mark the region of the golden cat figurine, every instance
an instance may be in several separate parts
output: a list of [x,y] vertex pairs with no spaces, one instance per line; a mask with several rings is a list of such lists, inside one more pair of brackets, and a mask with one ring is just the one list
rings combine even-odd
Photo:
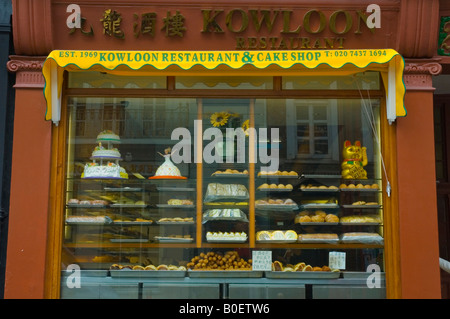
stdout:
[[343,161],[341,166],[342,170],[342,178],[347,179],[367,179],[367,172],[363,167],[367,165],[368,162],[366,150],[366,147],[362,147],[360,141],[355,141],[354,146],[350,141],[346,140],[344,143],[342,154],[343,156]]

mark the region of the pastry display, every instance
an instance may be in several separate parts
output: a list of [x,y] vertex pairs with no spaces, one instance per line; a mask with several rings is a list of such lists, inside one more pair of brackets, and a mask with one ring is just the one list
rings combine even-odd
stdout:
[[171,156],[171,148],[167,148],[166,150],[165,148],[164,154],[159,153],[160,155],[164,157],[164,163],[159,166],[154,176],[148,178],[151,179],[186,179],[186,177],[181,176],[181,172],[180,171],[172,162],[170,158]]
[[298,237],[298,241],[302,243],[337,243],[339,242],[339,238],[337,234],[333,233],[313,233],[309,234],[299,234]]
[[256,188],[259,190],[287,190],[289,191],[293,189],[293,188],[292,184],[269,184],[265,183]]
[[167,203],[169,205],[193,205],[193,201],[192,200],[182,199],[169,199]]
[[376,215],[352,215],[348,216],[344,216],[340,218],[341,223],[381,223],[382,221],[380,217]]
[[191,235],[187,234],[188,235],[171,234],[170,235],[164,236],[156,236],[153,238],[157,241],[162,242],[168,242],[172,243],[181,242],[189,242],[193,241],[193,239]]
[[248,175],[248,170],[238,171],[240,170],[229,169],[225,169],[227,170],[221,171],[219,170],[214,172],[212,175],[214,176],[216,175],[220,175],[220,176],[233,174]]
[[348,185],[343,183],[338,187],[342,190],[377,190],[379,189],[379,185],[375,183],[371,184],[364,184],[360,183],[356,184],[356,185],[352,183],[348,184]]
[[107,216],[70,216],[66,218],[66,223],[70,224],[73,223],[77,223],[96,224],[107,224],[112,222],[112,220]]
[[182,266],[168,265],[162,264],[157,266],[153,265],[141,266],[143,265],[130,265],[114,264],[110,266],[110,270],[136,270],[157,271],[186,271],[186,267]]
[[248,221],[246,214],[241,210],[239,209],[210,209],[203,213],[203,221],[214,220],[231,220],[244,221]]
[[298,177],[298,173],[294,171],[279,171],[279,170],[277,171],[270,172],[266,171],[261,171],[256,175],[259,176],[285,176]]
[[207,241],[237,241],[241,242],[246,241],[248,237],[246,233],[244,232],[207,232],[206,237]]
[[264,241],[273,242],[293,242],[297,241],[298,237],[297,233],[295,231],[291,230],[265,230],[261,231],[256,232],[256,240],[260,242],[266,242]]
[[264,199],[259,199],[255,201],[255,207],[258,208],[265,208],[270,209],[283,208],[294,209],[298,208],[298,205],[291,199],[281,199],[271,198],[268,198]]
[[298,263],[294,265],[290,264],[282,265],[284,264],[279,261],[276,261],[272,262],[272,271],[281,271],[285,272],[304,271],[302,272],[311,271],[316,271],[333,272],[337,272],[340,270],[332,269],[326,265],[322,266],[314,266],[314,267],[303,262]]
[[194,222],[194,218],[192,217],[184,217],[186,218],[180,217],[163,217],[158,220],[157,223],[190,223]]
[[104,206],[109,205],[109,202],[105,200],[81,200],[74,198],[72,198],[67,201],[68,206],[69,205],[84,206]]
[[248,199],[249,194],[247,189],[244,185],[238,184],[229,184],[213,183],[209,183],[206,190],[205,198],[205,202],[215,201],[220,200],[225,198],[236,199]]
[[339,217],[333,214],[327,213],[321,210],[317,210],[313,212],[311,211],[303,211],[299,213],[295,216],[294,223],[338,223],[339,221]]
[[240,257],[238,252],[234,251],[229,251],[225,253],[219,252],[215,252],[201,253],[193,258],[187,263],[186,268],[193,271],[200,270],[215,270],[219,271],[240,270],[252,270],[252,259],[245,260],[247,259]]
[[348,232],[341,234],[340,237],[341,242],[346,243],[356,243],[375,244],[381,244],[383,243],[383,239],[378,233],[366,232]]
[[[360,201],[356,201],[352,203],[351,206],[378,206],[380,204],[377,202],[372,202]],[[344,205],[342,206],[347,207],[351,205]]]
[[300,188],[302,190],[331,190],[336,191],[339,189],[338,187],[333,185],[329,186],[321,185],[316,185],[309,184],[305,185],[301,185]]

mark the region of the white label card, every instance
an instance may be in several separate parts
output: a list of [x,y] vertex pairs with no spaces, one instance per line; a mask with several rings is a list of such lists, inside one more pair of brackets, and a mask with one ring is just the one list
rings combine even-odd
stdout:
[[257,271],[271,271],[272,265],[272,251],[252,251],[252,270]]
[[346,261],[346,253],[342,252],[333,252],[333,251],[329,253],[329,267],[332,269],[345,269]]

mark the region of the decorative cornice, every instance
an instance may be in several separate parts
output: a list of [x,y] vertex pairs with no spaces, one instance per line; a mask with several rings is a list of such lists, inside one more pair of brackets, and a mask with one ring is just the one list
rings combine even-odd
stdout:
[[418,60],[405,60],[404,76],[404,80],[407,91],[434,91],[432,80],[432,76],[439,75],[442,71],[442,65],[436,61],[432,59],[428,59],[424,61]]
[[43,88],[45,83],[42,73],[42,68],[46,57],[10,56],[10,61],[7,62],[7,70],[10,72],[16,73],[16,82],[14,86],[16,88]]

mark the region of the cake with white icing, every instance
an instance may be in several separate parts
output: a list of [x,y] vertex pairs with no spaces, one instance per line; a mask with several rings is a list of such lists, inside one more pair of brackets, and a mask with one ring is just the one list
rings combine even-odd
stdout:
[[165,150],[165,154],[159,154],[165,158],[164,163],[159,166],[154,176],[153,177],[149,177],[149,179],[186,179],[186,177],[181,176],[181,172],[180,171],[172,162],[170,158],[171,154],[170,151],[172,150],[169,148]]
[[108,149],[104,147],[100,142],[99,145],[95,147],[93,152],[92,153],[91,159],[98,159],[102,158],[115,159],[120,159],[121,155],[118,149],[113,147],[112,147]]
[[[119,165],[119,161],[121,160],[121,155],[118,149],[113,147],[113,144],[120,142],[120,137],[111,131],[103,131],[96,137],[99,145],[94,148],[91,156],[92,162],[85,164],[84,170],[82,174],[82,178],[111,178],[128,179],[128,175],[124,168]],[[106,149],[102,144],[102,142],[108,144]]]
[[97,137],[97,142],[107,142],[120,143],[120,137],[112,131],[110,130],[105,130],[101,132],[100,132]]
[[85,165],[84,171],[81,178],[118,178],[127,179],[128,175],[123,167],[117,164],[109,162],[105,165],[101,165],[95,162],[92,162]]

